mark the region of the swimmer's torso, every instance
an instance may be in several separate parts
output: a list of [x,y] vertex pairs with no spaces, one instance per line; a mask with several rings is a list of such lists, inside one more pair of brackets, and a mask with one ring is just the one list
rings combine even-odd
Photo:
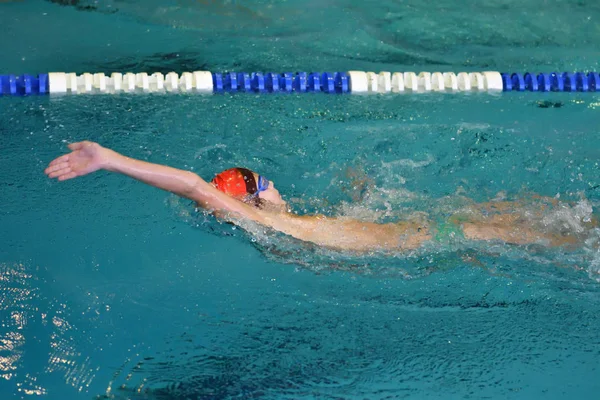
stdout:
[[424,223],[404,222],[381,224],[350,219],[327,217],[322,215],[302,216],[286,213],[279,213],[271,215],[272,219],[268,224],[275,229],[301,240],[311,242],[321,246],[342,250],[362,252],[382,250],[403,250],[419,248],[423,242],[432,239],[428,228]]

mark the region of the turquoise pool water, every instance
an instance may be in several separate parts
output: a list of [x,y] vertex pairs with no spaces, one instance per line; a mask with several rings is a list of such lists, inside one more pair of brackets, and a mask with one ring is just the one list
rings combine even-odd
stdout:
[[[527,202],[533,192],[573,203],[562,215],[548,211],[543,215],[551,226],[574,223],[577,211],[599,203],[597,96],[593,94],[512,94],[497,95],[349,96],[156,96],[0,98],[0,393],[3,398],[92,399],[353,398],[493,398],[594,398],[598,390],[600,307],[599,265],[593,231],[589,242],[572,250],[459,242],[386,257],[356,257],[304,247],[284,237],[243,232],[196,211],[189,202],[118,176],[101,173],[65,183],[50,182],[41,171],[72,140],[91,139],[134,157],[193,170],[208,180],[219,170],[241,163],[273,179],[295,211],[319,211],[380,221],[397,220],[425,210],[435,216],[467,202],[503,197]],[[519,70],[598,69],[589,49],[597,32],[598,7],[581,2],[561,3],[563,13],[551,13],[542,2],[489,2],[459,14],[457,3],[440,3],[436,13],[417,3],[284,3],[116,2],[105,2],[90,12],[43,2],[0,4],[0,16],[8,34],[0,39],[10,55],[0,61],[0,72],[147,70],[228,69],[378,69]],[[374,182],[362,200],[352,201],[348,189],[348,169],[362,172]]]

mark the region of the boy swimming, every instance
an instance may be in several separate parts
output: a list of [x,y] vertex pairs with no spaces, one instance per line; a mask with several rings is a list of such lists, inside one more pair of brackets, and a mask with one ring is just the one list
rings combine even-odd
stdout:
[[576,243],[576,237],[567,232],[559,235],[544,233],[523,223],[520,215],[509,210],[513,203],[484,203],[479,206],[478,210],[493,208],[497,211],[488,217],[472,219],[459,214],[439,223],[403,221],[392,223],[374,223],[343,217],[331,217],[319,214],[309,215],[298,215],[291,212],[272,181],[246,168],[232,168],[217,174],[211,182],[207,182],[195,173],[130,158],[90,141],[68,144],[71,152],[54,159],[44,171],[48,176],[62,181],[86,175],[99,170],[104,170],[124,175],[191,200],[217,217],[236,224],[252,221],[298,239],[331,249],[360,253],[375,251],[392,251],[416,249],[431,240],[443,240],[449,237],[463,237],[468,240],[498,240],[513,244],[525,244],[536,243],[557,246]]

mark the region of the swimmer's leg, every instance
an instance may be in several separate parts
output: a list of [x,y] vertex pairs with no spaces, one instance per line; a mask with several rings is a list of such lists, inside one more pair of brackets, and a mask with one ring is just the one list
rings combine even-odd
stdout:
[[568,232],[544,232],[532,226],[531,222],[525,219],[518,213],[501,214],[503,213],[486,217],[480,220],[468,221],[463,218],[456,218],[455,221],[461,225],[464,236],[470,240],[477,240],[486,241],[499,240],[509,244],[523,245],[536,243],[555,247],[560,246],[571,246],[576,245],[581,241],[576,234]]

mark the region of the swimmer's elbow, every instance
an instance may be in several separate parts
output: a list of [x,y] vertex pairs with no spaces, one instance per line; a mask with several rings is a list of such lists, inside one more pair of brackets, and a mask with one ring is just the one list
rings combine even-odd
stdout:
[[192,176],[186,186],[186,192],[183,196],[196,202],[200,206],[206,209],[226,211],[229,211],[229,207],[224,204],[223,197],[228,197],[215,189],[210,183],[208,183],[196,174],[190,173]]
[[195,201],[199,203],[206,201],[207,195],[207,187],[208,183],[195,173],[189,172],[186,178],[186,182],[185,186],[184,193],[182,193],[185,197]]

